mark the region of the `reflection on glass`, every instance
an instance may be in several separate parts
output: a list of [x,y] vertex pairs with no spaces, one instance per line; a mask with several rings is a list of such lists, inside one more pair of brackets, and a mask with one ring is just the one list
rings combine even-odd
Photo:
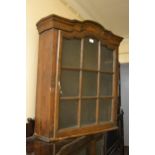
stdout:
[[100,78],[100,95],[103,96],[112,96],[112,87],[113,75],[109,74],[107,74],[101,73]]
[[100,99],[99,106],[99,121],[102,122],[110,121],[111,119],[111,112],[112,108],[111,110],[112,106],[112,99]]
[[113,72],[113,50],[107,48],[102,45],[101,48],[101,71],[106,71]]
[[83,66],[84,68],[93,69],[97,69],[98,55],[98,41],[94,39],[89,38],[85,38],[84,41],[84,51],[83,55],[84,59],[83,62]]
[[60,100],[59,111],[59,129],[72,127],[76,127],[77,125],[77,117],[78,101],[76,100]]
[[74,71],[62,70],[61,73],[61,83],[60,81],[61,85],[61,95],[64,96],[78,96],[79,90],[79,73],[78,71]]
[[81,44],[81,40],[75,39],[63,39],[63,44],[62,49],[63,47],[62,54],[62,66],[73,67],[78,67],[79,69],[80,63],[80,52]]
[[88,99],[90,100],[82,100],[81,107],[81,125],[85,125],[92,124],[96,122],[96,100],[92,99]]
[[97,73],[93,72],[83,72],[83,76],[82,89],[82,95],[85,96],[96,96],[97,92]]

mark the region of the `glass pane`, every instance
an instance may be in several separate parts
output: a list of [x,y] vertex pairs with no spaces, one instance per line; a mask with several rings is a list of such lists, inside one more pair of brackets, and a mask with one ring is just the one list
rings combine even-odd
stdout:
[[101,99],[99,103],[99,121],[101,122],[110,121],[111,120],[111,116],[112,104],[112,99]]
[[79,71],[74,71],[62,70],[61,75],[61,83],[60,81],[61,85],[61,95],[64,96],[78,96],[79,94]]
[[93,72],[83,72],[83,76],[82,89],[82,95],[85,96],[96,96],[97,92],[97,73]]
[[98,53],[98,41],[94,39],[89,38],[85,38],[84,41],[84,51],[83,56],[84,58],[83,63],[83,67],[86,68],[93,69],[97,69]]
[[79,67],[80,65],[80,52],[81,44],[81,40],[75,39],[70,39],[72,40],[67,39],[63,39],[63,43],[62,58],[62,66],[73,67]]
[[101,48],[101,69],[102,71],[106,71],[113,72],[113,50],[107,48],[102,45]]
[[109,74],[105,74],[101,73],[100,78],[100,95],[103,96],[112,96],[112,87],[113,75]]
[[81,125],[85,125],[92,124],[96,122],[96,100],[92,99],[88,99],[90,100],[82,100],[81,107]]
[[73,127],[77,126],[77,117],[78,101],[76,100],[60,100],[59,115],[59,129]]

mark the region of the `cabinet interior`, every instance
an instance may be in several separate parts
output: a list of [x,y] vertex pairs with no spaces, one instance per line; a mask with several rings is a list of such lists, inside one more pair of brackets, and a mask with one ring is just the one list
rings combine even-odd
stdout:
[[111,121],[112,117],[112,111],[113,101],[115,97],[113,93],[113,82],[115,74],[115,65],[116,65],[114,61],[115,57],[115,53],[113,49],[108,48],[104,45],[99,40],[89,37],[77,38],[71,39],[63,37],[62,40],[62,49],[61,53],[62,57],[61,63],[60,80],[61,89],[60,92],[59,115],[59,129],[72,128],[87,126],[94,124],[102,124]]

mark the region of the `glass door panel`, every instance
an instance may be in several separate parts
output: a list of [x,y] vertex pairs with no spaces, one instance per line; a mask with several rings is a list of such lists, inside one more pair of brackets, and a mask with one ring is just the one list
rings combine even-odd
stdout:
[[77,39],[65,39],[64,37],[63,41],[62,52],[62,67],[68,67],[79,68],[80,66],[80,54],[81,44],[81,40]]
[[82,126],[86,125],[93,124],[96,122],[96,100],[92,99],[88,99],[90,100],[82,100],[81,107],[81,124]]
[[102,45],[101,48],[101,71],[109,72],[113,72],[113,57],[114,53],[113,50],[107,48]]
[[111,121],[111,117],[112,103],[112,99],[100,99],[99,104],[99,121],[102,122]]
[[98,41],[94,39],[89,38],[85,38],[84,40],[84,44],[83,59],[84,57],[83,64],[83,68],[92,69],[96,69],[97,71],[98,53]]
[[77,116],[78,104],[78,100],[60,100],[59,109],[59,129],[74,127],[78,126],[77,125]]
[[78,71],[62,70],[61,73],[61,83],[60,81],[61,85],[61,96],[78,96],[79,94],[79,71]]
[[83,72],[83,76],[82,87],[82,96],[96,96],[97,94],[97,73],[93,72]]
[[[74,128],[79,128],[79,124],[82,127],[95,125],[98,117],[99,124],[104,122],[111,121],[112,105],[112,99],[105,99],[100,97],[113,96],[113,75],[115,75],[113,72],[113,65],[114,53],[112,50],[105,47],[102,44],[99,49],[99,41],[94,39],[88,38],[84,38],[83,47],[81,45],[81,39],[69,39],[63,38],[62,45],[62,63],[60,75],[60,86],[61,88],[60,93],[59,110],[58,108],[59,113],[58,126],[59,129]],[[99,101],[99,112],[96,108],[97,101]],[[98,54],[100,52],[101,56],[99,59]],[[100,67],[98,65],[100,61]],[[101,51],[98,50],[101,49]]]
[[113,75],[111,74],[107,74],[101,73],[100,76],[100,96],[112,96],[112,89],[113,79]]

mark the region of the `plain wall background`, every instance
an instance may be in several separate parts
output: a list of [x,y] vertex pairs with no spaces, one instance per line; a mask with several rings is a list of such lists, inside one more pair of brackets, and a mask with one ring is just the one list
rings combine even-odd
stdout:
[[26,67],[27,75],[26,80],[27,78],[26,85],[27,89],[26,90],[26,100],[27,98],[26,105],[26,118],[29,117],[30,117],[34,118],[35,114],[36,88],[37,72],[38,51],[38,36],[39,38],[38,32],[36,27],[36,23],[42,18],[47,16],[51,14],[55,14],[66,17],[67,18],[75,19],[75,18],[80,20],[81,18],[69,9],[61,2],[58,0],[27,0],[26,17],[26,31],[27,39],[26,37],[27,57]]

